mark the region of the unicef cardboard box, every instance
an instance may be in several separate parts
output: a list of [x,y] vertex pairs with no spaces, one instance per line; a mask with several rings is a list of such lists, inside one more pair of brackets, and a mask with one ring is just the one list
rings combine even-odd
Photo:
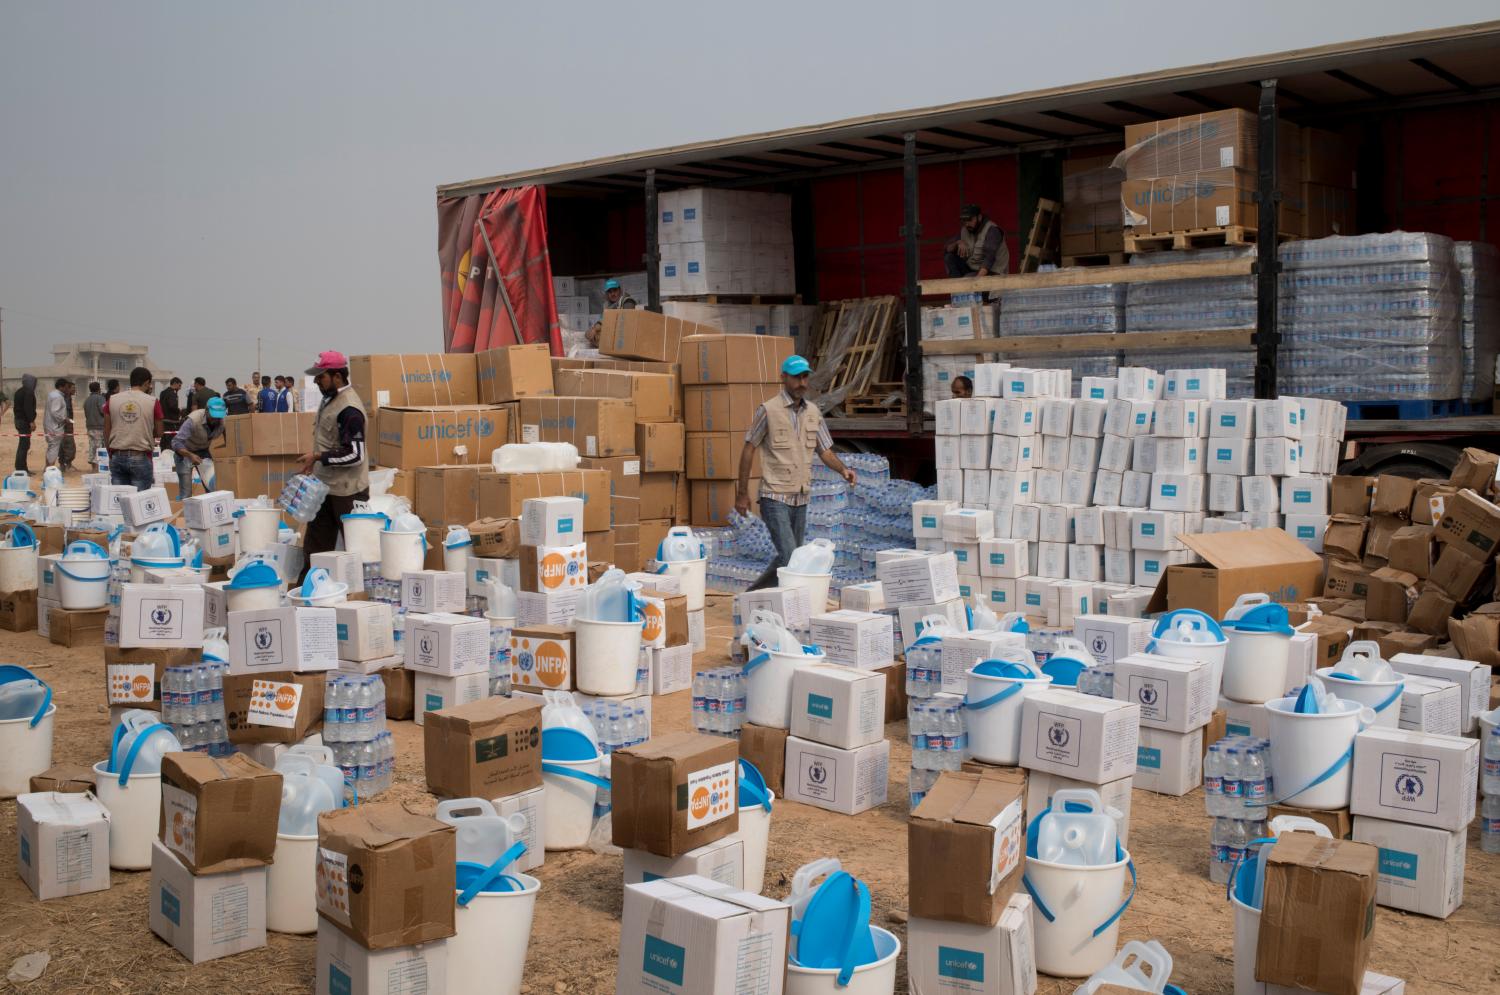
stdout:
[[1446,918],[1462,904],[1466,855],[1467,830],[1449,831],[1357,815],[1353,821],[1352,839],[1379,847],[1379,858],[1376,897],[1377,904],[1437,918]]
[[703,846],[675,858],[662,857],[644,850],[630,849],[623,850],[623,876],[625,885],[637,884],[662,879],[697,875],[734,888],[743,888],[744,860],[744,841],[736,837],[730,837]]
[[413,715],[415,724],[422,727],[426,712],[433,712],[479,700],[489,696],[490,677],[487,670],[458,676],[440,676],[418,673],[414,675],[414,704]]
[[386,995],[393,992],[446,992],[448,959],[445,938],[411,946],[369,951],[342,932],[331,922],[320,917],[317,925],[315,995]]
[[908,925],[908,970],[912,991],[926,995],[1033,995],[1038,988],[1033,945],[1033,904],[1028,894],[1012,894],[996,925],[988,926],[912,917]]
[[760,995],[783,995],[790,908],[786,903],[766,898],[699,876],[694,875],[625,886],[615,995],[660,995],[664,992],[700,995],[735,995],[744,991]]
[[456,405],[424,407],[383,407],[376,413],[378,464],[410,471],[419,467],[459,463],[488,463],[494,450],[510,441],[510,409],[505,406]]

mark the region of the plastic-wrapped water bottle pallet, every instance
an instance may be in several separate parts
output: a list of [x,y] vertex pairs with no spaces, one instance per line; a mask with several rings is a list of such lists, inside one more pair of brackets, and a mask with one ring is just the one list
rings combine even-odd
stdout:
[[1485,402],[1473,402],[1456,400],[1396,400],[1374,401],[1344,401],[1350,420],[1418,420],[1488,413],[1490,405]]

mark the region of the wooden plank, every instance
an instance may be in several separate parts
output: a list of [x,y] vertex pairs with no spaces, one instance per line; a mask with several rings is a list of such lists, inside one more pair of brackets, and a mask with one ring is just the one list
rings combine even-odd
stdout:
[[1209,348],[1247,348],[1253,345],[1254,329],[1231,329],[1225,330],[1117,333],[1096,333],[973,339],[929,340],[921,343],[924,355],[950,355],[995,354],[1016,357],[1061,353],[1075,354],[1120,351],[1146,351]]
[[1242,259],[1151,265],[1125,265],[1021,274],[995,275],[986,277],[944,278],[920,281],[922,296],[982,292],[1002,294],[1012,290],[1076,286],[1107,283],[1155,282],[1166,280],[1224,277],[1247,275],[1253,273],[1254,259],[1248,256]]

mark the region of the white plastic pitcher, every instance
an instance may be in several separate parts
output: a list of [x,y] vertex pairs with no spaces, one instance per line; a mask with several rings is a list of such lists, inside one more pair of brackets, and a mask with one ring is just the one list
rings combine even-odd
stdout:
[[389,521],[384,514],[370,510],[366,504],[356,502],[354,512],[342,516],[341,520],[344,545],[345,550],[354,553],[363,564],[381,561],[381,545],[380,534]]
[[472,547],[472,538],[466,526],[451,524],[443,541],[444,567],[445,571],[467,573],[468,558]]
[[598,788],[609,784],[601,776],[603,760],[597,756],[593,759],[573,761],[547,760],[542,761],[545,812],[544,848],[548,851],[581,849],[587,845],[593,824],[594,806]]
[[678,578],[680,593],[685,596],[687,611],[696,611],[704,609],[706,585],[706,559],[701,541],[696,538],[688,526],[676,526],[670,529],[657,552],[657,572]]
[[1073,995],[1092,995],[1102,985],[1111,985],[1128,988],[1132,990],[1160,995],[1165,991],[1173,968],[1173,960],[1169,952],[1156,940],[1144,941],[1127,941],[1110,963],[1092,975],[1086,983],[1075,991]]
[[575,675],[578,691],[596,695],[624,695],[632,693],[636,685],[636,673],[640,655],[643,621],[611,622],[574,618],[576,652]]
[[317,567],[308,571],[303,585],[287,594],[288,603],[295,607],[329,607],[347,602],[348,583],[333,580],[326,568]]
[[1273,605],[1267,594],[1242,594],[1226,615],[1223,626],[1228,641],[1222,673],[1222,694],[1230,699],[1246,703],[1264,703],[1284,695],[1287,689],[1287,666],[1290,650],[1291,632],[1260,631],[1239,627],[1234,624],[1256,609]]
[[77,540],[68,545],[57,562],[57,585],[60,604],[66,610],[88,610],[104,607],[107,602],[107,586],[112,570],[112,564],[108,554],[98,544],[85,540]]
[[239,548],[242,553],[250,553],[262,551],[275,546],[279,539],[281,512],[280,506],[258,505],[244,507],[237,515],[239,538]]
[[[52,765],[53,731],[57,707],[51,700],[51,691],[48,687],[36,708],[28,714],[0,721],[0,798],[11,798],[30,791],[30,778],[46,770]],[[16,665],[0,665],[0,680],[9,683],[36,679],[30,671]]]
[[1374,727],[1399,729],[1400,703],[1404,688],[1404,677],[1393,670],[1381,657],[1378,643],[1368,640],[1356,640],[1346,647],[1339,663],[1335,666],[1316,670],[1313,676],[1331,695],[1369,707],[1375,714]]
[[389,527],[379,532],[381,575],[388,580],[399,580],[405,573],[421,571],[424,564],[426,549],[425,530],[411,531],[395,531]]
[[232,612],[273,609],[281,606],[283,582],[275,567],[263,559],[240,560],[224,588],[228,611]]
[[786,968],[785,995],[893,995],[895,990],[897,961],[901,950],[900,941],[890,932],[873,924],[869,927],[876,950],[877,960],[854,968],[847,986],[839,987],[837,981],[840,970],[836,968],[811,968],[803,967],[789,961]]
[[1206,662],[1212,667],[1214,700],[1218,699],[1222,688],[1224,665],[1229,642],[1218,622],[1205,613],[1194,609],[1180,609],[1161,616],[1154,628],[1154,634],[1145,651],[1169,658]]
[[[971,756],[981,762],[1013,766],[1019,762],[1022,701],[1027,697],[1049,686],[1052,679],[1024,661],[985,661],[967,671],[967,683],[964,701],[964,715]],[[1010,665],[1006,667],[988,667],[996,663]],[[985,673],[986,668],[997,672]]]
[[541,883],[536,877],[509,870],[508,875],[523,886],[521,890],[508,892],[486,891],[474,895],[466,904],[455,908],[455,935],[447,941],[447,965],[448,991],[454,993],[484,992],[493,995],[520,995],[535,906]]
[[1356,735],[1375,721],[1373,711],[1355,702],[1334,697],[1327,700],[1328,711],[1313,713],[1296,713],[1296,698],[1284,697],[1265,703],[1268,716],[1272,763],[1275,773],[1277,798],[1271,801],[1312,809],[1334,809],[1346,807],[1350,800],[1353,743]]

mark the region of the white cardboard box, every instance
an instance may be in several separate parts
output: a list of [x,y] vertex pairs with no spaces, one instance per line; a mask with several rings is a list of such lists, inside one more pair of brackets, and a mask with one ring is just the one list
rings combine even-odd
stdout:
[[496,580],[514,590],[519,587],[519,560],[515,558],[496,558],[475,556],[471,554],[467,557],[466,566],[468,595],[488,598],[490,591],[489,585]]
[[522,512],[519,531],[520,544],[535,546],[564,546],[576,544],[583,534],[584,501],[576,497],[551,496],[525,499],[522,503]]
[[1025,633],[990,631],[955,633],[944,638],[941,650],[941,691],[962,695],[967,689],[967,671],[982,661],[1018,652],[1027,653]]
[[780,616],[788,628],[798,631],[805,630],[810,626],[812,610],[807,589],[794,587],[772,587],[736,594],[733,600],[733,622],[736,635],[740,634],[751,619],[754,611],[761,610],[770,611]]
[[487,670],[456,676],[440,676],[419,672],[414,675],[414,723],[419,726],[423,725],[425,712],[437,711],[489,697],[489,674]]
[[[404,639],[406,669],[441,676],[452,676],[489,671],[489,626],[487,620],[449,613],[407,615]],[[515,651],[513,638],[513,660]]]
[[1477,724],[1479,714],[1488,710],[1490,682],[1490,668],[1472,661],[1406,653],[1392,655],[1389,662],[1397,672],[1449,680],[1460,684],[1462,688],[1462,704],[1461,733],[1466,734],[1473,732]]
[[1309,476],[1287,476],[1282,479],[1280,497],[1282,511],[1286,514],[1327,516],[1329,506],[1329,478]]
[[118,497],[119,511],[127,528],[132,531],[139,531],[147,525],[169,520],[172,516],[170,502],[165,488],[153,487],[144,490],[121,493]]
[[197,877],[190,872],[159,840],[153,840],[148,903],[149,928],[194,964],[266,946],[266,866]]
[[186,648],[201,647],[203,643],[205,600],[205,591],[201,584],[192,585],[132,583],[126,582],[121,589],[119,644],[122,648]]
[[561,590],[546,592],[533,592],[517,591],[517,622],[521,625],[570,625],[574,617],[583,588],[567,588]]
[[498,816],[507,817],[518,814],[525,817],[526,825],[518,838],[527,845],[526,849],[513,866],[519,871],[529,871],[543,865],[545,853],[545,786],[538,786],[525,791],[491,800]]
[[1033,908],[1030,896],[1018,891],[1011,897],[994,927],[912,917],[907,925],[908,971],[912,993],[919,995],[1034,995],[1037,989],[1033,934]]
[[1016,578],[1025,575],[1029,568],[1029,544],[1026,540],[1016,539],[996,539],[984,539],[979,545],[979,572],[981,577]]
[[204,494],[190,496],[181,503],[185,523],[188,528],[204,530],[232,524],[235,507],[235,497],[232,491],[218,490]]
[[843,609],[814,616],[811,622],[811,632],[813,643],[823,650],[829,662],[862,668],[876,668],[884,666],[893,660],[892,632],[888,617],[875,613]]
[[746,991],[764,995],[783,995],[790,913],[789,905],[743,891],[698,875],[625,885],[615,995],[661,995],[666,992],[699,995],[737,995]]
[[1467,830],[1451,831],[1356,815],[1353,820],[1352,840],[1375,845],[1379,850],[1379,869],[1376,898],[1378,904],[1436,918],[1446,918],[1462,904],[1465,869]]
[[1134,773],[1141,709],[1132,702],[1116,701],[1059,689],[1043,691],[1029,696],[1022,703],[1020,766],[1095,783],[1102,783],[1130,776]]
[[432,570],[405,572],[401,579],[401,591],[402,605],[408,612],[421,613],[460,613],[465,610],[468,584],[468,578],[465,572]]
[[1111,664],[1127,656],[1144,652],[1146,644],[1150,641],[1153,623],[1139,618],[1129,618],[1103,614],[1083,614],[1074,619],[1074,635],[1086,646],[1096,662],[1100,664]]
[[1463,829],[1474,819],[1480,755],[1478,741],[1384,728],[1370,728],[1356,736],[1354,746],[1353,785],[1350,813],[1454,831]]
[[[691,688],[693,676],[693,648],[689,643],[680,646],[651,649],[652,694],[663,695]],[[884,622],[888,644],[890,628],[888,620],[880,618]]]
[[878,580],[865,583],[846,585],[840,589],[840,607],[845,610],[868,612],[878,612],[886,607],[884,599],[883,588]]
[[945,540],[948,551],[954,554],[962,584],[962,578],[966,575],[978,578],[979,547],[977,542],[956,542],[949,540]]
[[1096,791],[1107,808],[1112,809],[1111,815],[1115,818],[1118,838],[1122,846],[1128,846],[1133,780],[1131,776],[1100,784],[1082,781],[1064,776],[1034,770],[1028,773],[1026,804],[1025,810],[1027,819],[1033,819],[1048,807],[1055,792],[1066,789],[1088,789]]
[[1214,685],[1212,667],[1204,661],[1171,658],[1141,653],[1117,659],[1114,666],[1114,695],[1116,699],[1135,703],[1140,707],[1140,726],[1184,734],[1207,724],[1214,710]]
[[889,560],[877,565],[877,573],[888,605],[897,606],[943,602],[958,597],[956,559],[949,552],[922,556],[912,556]]
[[887,801],[889,742],[885,739],[854,749],[841,749],[789,736],[786,745],[785,786],[787,800],[800,802],[844,814],[856,814],[883,804]]
[[340,660],[359,663],[392,656],[396,651],[393,630],[393,613],[389,604],[369,601],[354,601],[334,606],[337,635],[338,655]]
[[342,550],[312,554],[309,561],[310,567],[327,569],[333,581],[348,584],[348,594],[362,593],[364,589],[364,566],[357,554]]
[[985,509],[962,508],[951,510],[945,513],[942,519],[942,538],[951,542],[974,543],[993,536],[994,528],[994,515]]
[[625,885],[637,884],[692,875],[703,877],[735,889],[743,889],[744,867],[744,843],[740,838],[732,836],[702,846],[676,857],[662,857],[644,850],[623,849],[623,880]]
[[1034,439],[1002,435],[993,435],[990,444],[989,467],[993,470],[1013,472],[1034,470],[1036,464]]
[[1241,703],[1221,696],[1217,705],[1218,709],[1226,711],[1226,736],[1265,738],[1269,737],[1269,722],[1264,704]]
[[961,437],[956,435],[935,435],[934,440],[935,466],[940,470],[962,469],[962,452]]
[[338,651],[336,613],[334,608],[284,607],[273,609],[228,612],[228,625],[230,674],[252,674],[276,671],[310,672],[337,669]]
[[882,740],[884,734],[885,674],[881,672],[826,663],[809,665],[795,670],[792,681],[791,735],[820,744],[851,750]]
[[16,824],[18,841],[17,866],[19,875],[39,901],[105,890],[110,887],[109,855],[110,813],[92,793],[37,792],[21,794],[16,798]]
[[1326,532],[1329,516],[1312,514],[1286,514],[1284,528],[1286,532],[1313,552],[1320,554],[1323,550],[1323,537]]
[[999,614],[1014,610],[1017,603],[1017,582],[1013,579],[986,577],[981,577],[979,586],[980,598],[991,610]]
[[1399,728],[1408,730],[1455,737],[1461,735],[1463,703],[1463,692],[1459,685],[1452,681],[1412,674],[1404,675],[1403,691],[1400,706]]
[[391,993],[430,993],[434,995],[447,991],[447,939],[422,944],[374,951],[368,950],[341,932],[336,925],[320,916],[318,922],[315,962],[315,995],[387,995]]
[[904,605],[898,609],[898,615],[903,645],[902,650],[912,645],[921,633],[924,619],[930,615],[939,615],[945,618],[960,632],[968,629],[966,602],[956,597],[937,604],[912,604]]
[[1204,730],[1199,728],[1186,733],[1168,732],[1143,726],[1140,730],[1140,738],[1137,750],[1136,771],[1133,777],[1133,786],[1160,794],[1179,796],[1187,794],[1202,784],[1202,759]]
[[1217,400],[1210,403],[1208,420],[1210,438],[1251,438],[1253,434],[1253,419],[1254,405],[1252,400]]

